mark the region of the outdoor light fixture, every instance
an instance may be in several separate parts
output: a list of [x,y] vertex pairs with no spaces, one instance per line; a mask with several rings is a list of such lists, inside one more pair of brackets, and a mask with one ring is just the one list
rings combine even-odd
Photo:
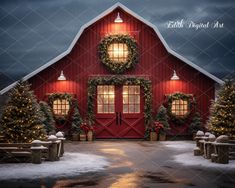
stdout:
[[66,78],[63,73],[63,71],[61,71],[61,73],[57,80],[62,81],[66,80]]
[[123,21],[121,17],[120,16],[119,11],[116,18],[114,21],[116,23],[122,23]]
[[175,70],[174,69],[173,76],[172,75],[171,80],[179,80],[179,79],[178,75],[177,75]]

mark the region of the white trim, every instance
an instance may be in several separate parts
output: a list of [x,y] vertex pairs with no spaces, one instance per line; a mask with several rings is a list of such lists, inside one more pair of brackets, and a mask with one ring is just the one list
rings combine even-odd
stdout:
[[[125,6],[119,2],[112,6],[90,21],[82,26],[70,45],[67,50],[62,53],[45,64],[29,74],[23,77],[22,80],[27,80],[35,75],[61,59],[70,53],[78,40],[85,29],[99,20],[110,13],[115,9],[118,7],[122,8],[123,10],[147,25],[153,28],[156,33],[161,41],[168,52],[169,53],[176,57],[184,62],[197,70],[202,73],[216,82],[220,84],[221,84],[225,83],[220,79],[211,74],[205,70],[201,68],[182,56],[177,53],[171,49],[170,48],[159,31],[157,27],[148,21]],[[17,82],[14,82],[14,83],[6,87],[0,91],[1,95],[8,91],[15,86]]]

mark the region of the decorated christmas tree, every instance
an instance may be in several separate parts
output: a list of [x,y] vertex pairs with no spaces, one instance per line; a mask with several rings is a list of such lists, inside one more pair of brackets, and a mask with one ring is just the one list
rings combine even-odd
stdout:
[[164,131],[163,132],[167,131],[170,127],[168,121],[168,117],[166,108],[162,105],[161,105],[158,110],[157,114],[155,118],[155,120],[161,124],[162,124],[163,128],[164,129],[160,132]]
[[194,116],[190,125],[189,126],[189,132],[191,133],[195,133],[199,130],[202,130],[202,123],[200,115],[197,111]]
[[9,92],[9,100],[6,105],[4,109],[1,122],[2,129],[2,133],[5,142],[14,143],[28,143],[36,139],[45,139],[45,132],[43,123],[41,121],[43,117],[42,116],[39,105],[36,100],[35,96],[31,90],[30,92],[30,85],[26,82],[21,81]]
[[39,102],[41,112],[42,112],[44,117],[42,121],[45,127],[46,131],[48,134],[54,132],[55,134],[55,121],[53,117],[53,114],[51,108],[46,102],[42,101]]
[[81,131],[81,125],[83,122],[83,121],[79,112],[78,105],[78,104],[77,100],[74,100],[74,106],[73,104],[74,110],[72,118],[72,125],[71,129],[72,133],[78,133],[78,135]]
[[216,101],[212,102],[210,109],[210,116],[207,125],[210,131],[211,131],[218,136],[224,134],[233,137],[235,136],[235,87],[234,83],[230,80],[225,82],[225,83],[222,87],[218,92],[217,99]]

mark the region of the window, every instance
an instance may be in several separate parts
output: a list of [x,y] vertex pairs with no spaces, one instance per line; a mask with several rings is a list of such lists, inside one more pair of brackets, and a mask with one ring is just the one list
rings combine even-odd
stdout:
[[172,103],[171,110],[172,114],[176,115],[177,116],[185,116],[188,112],[189,111],[188,106],[188,100],[176,99],[178,100],[173,100]]
[[69,101],[65,99],[57,99],[53,101],[53,111],[55,115],[67,115],[70,108]]
[[113,85],[100,85],[98,86],[97,87],[97,113],[114,113],[114,104],[115,98],[114,89],[115,89]]
[[109,45],[108,50],[109,57],[111,61],[120,62],[125,62],[127,61],[128,53],[128,46],[124,43],[113,43]]
[[126,85],[124,86],[123,87],[123,94],[122,92],[123,98],[123,113],[140,113],[140,86],[130,85]]

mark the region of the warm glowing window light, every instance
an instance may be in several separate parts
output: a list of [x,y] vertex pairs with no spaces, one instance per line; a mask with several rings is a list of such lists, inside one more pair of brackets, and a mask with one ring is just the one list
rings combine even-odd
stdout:
[[65,99],[59,100],[61,99],[56,99],[58,100],[54,100],[53,103],[53,111],[55,115],[67,115],[70,108],[69,101]]
[[188,110],[188,102],[187,100],[177,99],[178,100],[174,100],[172,103],[171,110],[172,114],[176,115],[177,116],[185,116],[188,112],[189,108]]
[[114,43],[109,45],[108,50],[109,57],[111,61],[120,62],[126,62],[128,57],[128,46],[124,43]]

